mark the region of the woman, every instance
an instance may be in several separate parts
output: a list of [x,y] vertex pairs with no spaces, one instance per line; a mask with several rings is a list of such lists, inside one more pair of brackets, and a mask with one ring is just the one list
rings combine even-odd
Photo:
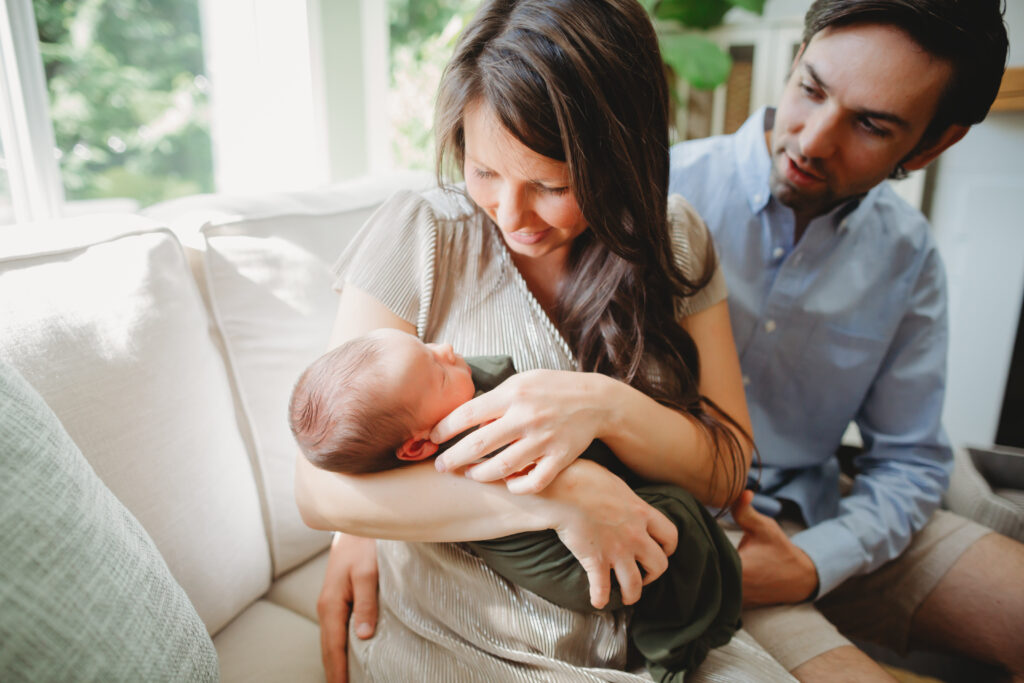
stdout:
[[[683,199],[668,197],[667,93],[656,38],[644,9],[634,0],[495,0],[484,5],[464,32],[439,88],[437,126],[439,177],[452,168],[465,176],[465,193],[399,194],[372,218],[338,263],[341,294],[332,345],[378,327],[394,327],[474,354],[510,353],[522,374],[454,411],[436,427],[431,440],[441,443],[472,426],[484,425],[435,462],[377,475],[349,477],[323,472],[297,458],[297,498],[307,524],[368,537],[395,539],[378,543],[350,536],[336,537],[319,606],[325,663],[330,676],[344,680],[348,605],[355,599],[357,636],[373,632],[378,565],[381,591],[381,617],[372,640],[352,640],[352,677],[382,680],[642,680],[625,669],[627,615],[570,613],[502,581],[461,545],[435,542],[491,538],[527,530],[554,528],[588,571],[594,604],[604,604],[613,571],[628,605],[664,570],[675,543],[675,528],[605,469],[576,458],[595,437],[603,440],[629,468],[647,479],[678,484],[711,506],[726,506],[741,489],[750,461],[749,424],[723,290],[706,229]],[[504,451],[457,477],[450,473],[509,443]]]

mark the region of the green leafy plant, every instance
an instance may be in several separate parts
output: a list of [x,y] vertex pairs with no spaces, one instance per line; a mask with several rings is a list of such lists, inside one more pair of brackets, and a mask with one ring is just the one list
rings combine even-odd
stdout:
[[640,0],[654,20],[663,60],[677,77],[685,79],[692,87],[699,89],[712,89],[725,82],[732,67],[732,61],[729,55],[714,42],[694,30],[712,28],[721,24],[726,13],[735,6],[762,15],[765,0]]

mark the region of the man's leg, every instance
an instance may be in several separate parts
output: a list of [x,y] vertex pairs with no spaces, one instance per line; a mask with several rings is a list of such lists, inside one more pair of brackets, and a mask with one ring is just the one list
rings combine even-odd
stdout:
[[829,682],[834,681],[838,682],[849,681],[853,683],[861,681],[877,681],[896,682],[894,678],[872,659],[855,646],[850,645],[828,651],[804,663],[791,672],[794,677],[805,683],[818,681]]
[[752,637],[798,680],[806,682],[883,681],[889,683],[895,680],[867,655],[851,643],[810,602],[794,605],[783,605],[745,610],[742,616],[744,627]]
[[1007,537],[993,533],[978,540],[961,556],[928,596],[915,614],[911,624],[911,646],[923,648],[956,651],[973,658],[1003,665],[1019,681],[1024,681],[1024,545]]

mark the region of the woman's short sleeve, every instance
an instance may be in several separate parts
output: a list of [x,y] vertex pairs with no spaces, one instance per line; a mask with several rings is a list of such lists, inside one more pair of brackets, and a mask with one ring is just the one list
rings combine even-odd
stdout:
[[[679,195],[669,196],[668,213],[669,222],[672,233],[672,244],[676,264],[689,280],[695,282],[703,279],[706,275],[705,269],[709,267],[713,268],[713,272],[706,285],[692,296],[677,300],[676,305],[676,315],[680,318],[706,310],[728,297],[725,279],[714,253],[714,249],[709,230],[692,205]],[[710,262],[708,259],[709,249],[712,255]]]
[[437,222],[431,204],[418,193],[402,191],[389,198],[370,218],[354,237],[336,263],[333,270],[336,277],[333,288],[340,292],[346,284],[350,284],[373,296],[398,317],[418,327],[422,314],[428,306],[434,275],[437,232]]

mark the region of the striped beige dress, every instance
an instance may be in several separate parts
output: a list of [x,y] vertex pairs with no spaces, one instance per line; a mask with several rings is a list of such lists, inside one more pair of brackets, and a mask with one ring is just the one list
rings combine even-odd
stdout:
[[[368,640],[350,639],[350,670],[352,681],[404,682],[605,681],[650,681],[645,672],[626,672],[628,611],[604,614],[579,614],[555,605],[500,578],[461,544],[378,541],[380,615],[376,635]],[[414,325],[420,339],[450,343],[463,355],[511,354],[519,372],[537,368],[576,370],[573,354],[518,272],[495,225],[462,194],[437,190],[424,195],[408,192],[395,194],[366,224],[337,262],[337,290],[347,282],[371,294],[399,317]],[[742,632],[731,644],[714,652],[698,674],[705,680],[772,680],[774,661]],[[677,261],[686,273],[694,274],[708,245],[709,234],[689,204],[677,196],[670,199],[670,220]],[[680,315],[700,311],[723,299],[727,291],[720,271],[705,289],[679,305]]]

